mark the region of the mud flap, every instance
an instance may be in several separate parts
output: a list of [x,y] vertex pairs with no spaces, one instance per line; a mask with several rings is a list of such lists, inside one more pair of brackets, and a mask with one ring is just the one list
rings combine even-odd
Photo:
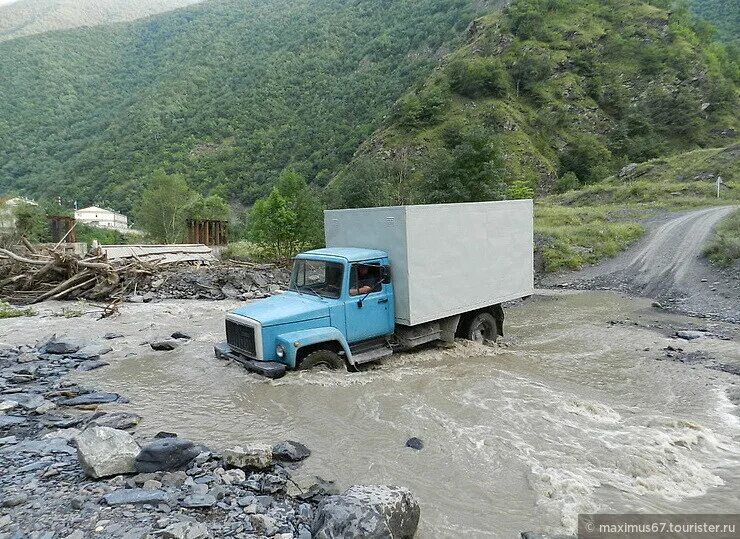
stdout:
[[278,362],[268,361],[259,361],[247,358],[232,350],[226,342],[220,342],[214,345],[214,352],[216,357],[220,359],[235,361],[241,364],[249,371],[270,378],[275,379],[280,378],[285,375],[287,369],[286,365]]
[[505,315],[501,304],[495,304],[492,309],[492,313],[497,323],[497,331],[500,337],[504,337],[504,321]]

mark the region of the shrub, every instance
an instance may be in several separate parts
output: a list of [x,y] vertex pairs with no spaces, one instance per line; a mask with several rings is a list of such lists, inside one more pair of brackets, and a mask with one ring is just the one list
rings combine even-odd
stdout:
[[515,180],[509,187],[509,199],[528,199],[533,198],[534,194],[534,189],[530,186],[529,182],[522,180]]
[[724,220],[716,227],[714,236],[706,246],[704,250],[704,255],[714,264],[724,267],[728,267],[740,259],[740,210],[737,210]]
[[572,190],[576,189],[580,186],[580,182],[576,174],[571,171],[569,171],[557,179],[555,187],[557,193],[563,193]]
[[502,62],[496,58],[486,57],[477,57],[468,59],[459,59],[452,62],[449,67],[450,85],[453,91],[461,95],[472,98],[485,96],[502,97],[508,93],[510,86],[509,76]]

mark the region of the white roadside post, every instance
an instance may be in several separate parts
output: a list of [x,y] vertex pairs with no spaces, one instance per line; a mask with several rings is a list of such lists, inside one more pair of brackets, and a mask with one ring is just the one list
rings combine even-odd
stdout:
[[723,182],[722,181],[721,175],[720,177],[718,174],[716,183],[717,189],[717,197],[719,200],[720,196],[720,186]]

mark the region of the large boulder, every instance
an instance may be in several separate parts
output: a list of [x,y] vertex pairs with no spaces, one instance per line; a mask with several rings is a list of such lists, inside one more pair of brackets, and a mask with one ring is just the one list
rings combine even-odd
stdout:
[[82,341],[65,335],[65,336],[58,337],[55,335],[43,346],[42,351],[51,354],[63,355],[75,353],[86,345]]
[[136,471],[141,472],[145,472],[168,471],[180,469],[193,459],[198,456],[201,448],[196,446],[192,441],[186,439],[176,438],[160,438],[145,446],[141,451],[136,458],[135,467]]
[[92,426],[88,428],[75,438],[77,446],[78,458],[83,469],[88,476],[95,478],[99,478],[135,472],[134,463],[140,450],[139,446],[132,436],[127,432],[107,427]]
[[223,451],[223,456],[227,464],[230,466],[238,468],[264,469],[270,467],[273,463],[273,453],[272,446],[263,444],[257,444],[245,448],[240,446],[237,446]]
[[397,539],[412,538],[416,532],[420,515],[419,505],[412,493],[407,488],[379,485],[355,485],[346,490],[342,495],[326,497],[319,505],[313,523],[313,539],[348,539],[358,537],[366,539]]
[[272,447],[272,455],[274,459],[293,462],[296,462],[304,459],[311,455],[310,449],[304,445],[298,442],[288,440],[288,441],[279,442]]

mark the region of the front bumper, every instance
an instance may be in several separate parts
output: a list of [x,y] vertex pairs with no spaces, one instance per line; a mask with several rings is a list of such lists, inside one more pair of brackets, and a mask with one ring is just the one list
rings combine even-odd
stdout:
[[240,354],[231,348],[227,342],[220,342],[214,345],[214,352],[217,358],[225,360],[234,361],[240,363],[248,370],[272,379],[280,378],[285,375],[287,368],[286,364],[272,361],[262,361],[251,359]]

